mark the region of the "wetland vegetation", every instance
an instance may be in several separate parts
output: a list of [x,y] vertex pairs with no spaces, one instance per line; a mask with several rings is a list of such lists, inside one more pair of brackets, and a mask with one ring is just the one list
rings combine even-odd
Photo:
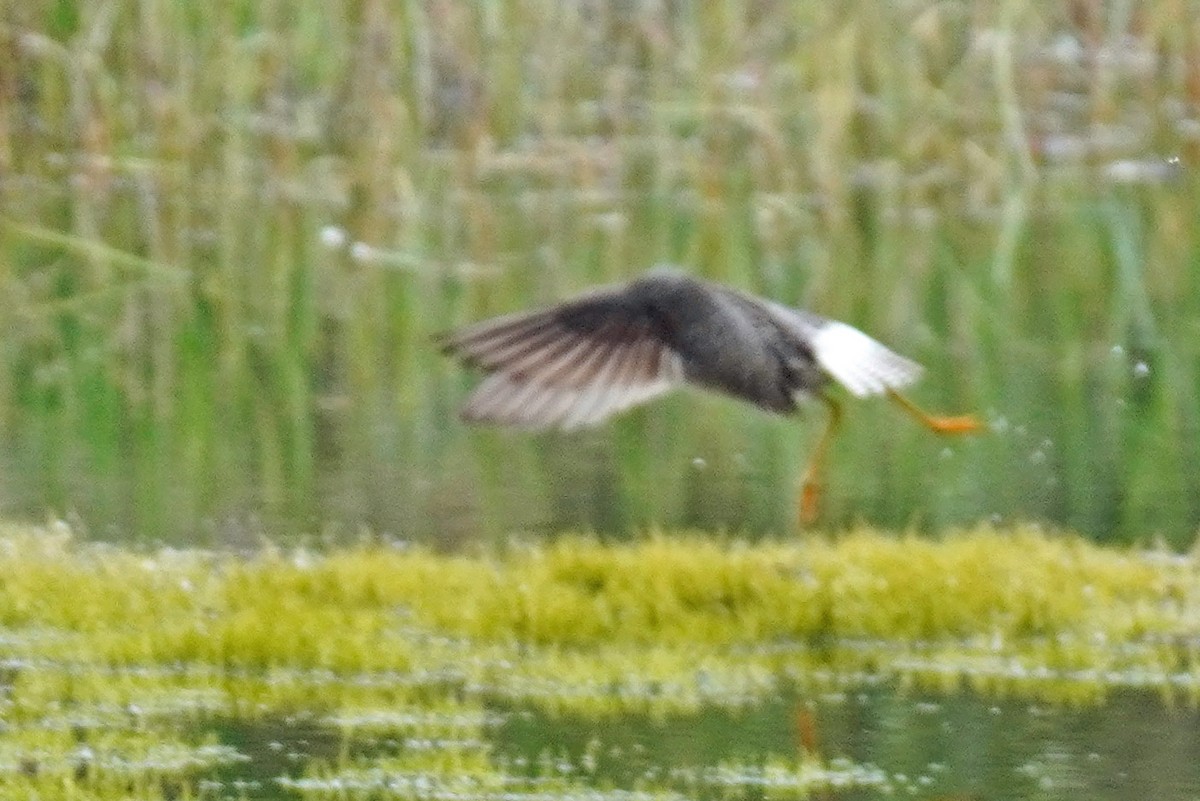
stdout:
[[[789,2],[785,0],[186,2],[179,0],[30,0],[0,7],[0,515],[47,525],[0,524],[0,797],[49,799],[410,799],[484,801],[837,798],[1195,798],[1200,792],[1200,579],[1192,547],[1200,522],[1200,227],[1200,59],[1191,6],[1178,2]],[[582,435],[524,437],[460,426],[454,412],[472,381],[431,347],[435,332],[630,276],[659,260],[854,324],[929,368],[916,396],[927,406],[981,413],[989,433],[953,443],[933,439],[882,404],[854,404],[832,455],[822,533],[795,534],[795,480],[816,430],[811,416],[779,421],[720,399],[681,395]]]
[[[623,545],[577,537],[448,555],[401,543],[370,543],[323,553],[295,547],[239,554],[189,550],[135,550],[78,542],[61,526],[46,529],[5,528],[0,537],[0,639],[3,643],[0,790],[9,798],[373,798],[502,799],[805,798],[832,790],[935,798],[957,792],[1038,789],[1051,799],[1093,788],[1104,797],[1137,798],[1149,787],[1200,787],[1194,754],[1200,727],[1200,567],[1169,552],[1102,549],[1074,537],[1021,530],[957,532],[941,542],[855,530],[839,542],[759,542],[654,534]],[[1142,771],[1126,740],[1129,726],[1145,727],[1162,764],[1179,763],[1158,778],[1120,779],[1118,772]],[[982,776],[971,776],[970,748],[995,749]],[[1110,782],[1088,778],[1089,759],[1112,771]],[[1103,722],[1106,709],[1121,711],[1123,724]]]
[[1200,520],[1200,347],[1196,220],[1197,56],[1185,3],[992,3],[590,2],[224,3],[35,1],[9,5],[0,18],[0,420],[0,513],[66,516],[98,537],[241,544],[265,529],[279,536],[330,528],[455,543],[522,532],[590,528],[617,534],[653,524],[779,534],[793,527],[795,478],[815,431],[810,419],[776,421],[720,400],[678,397],[590,434],[528,438],[465,430],[453,416],[470,380],[429,346],[434,331],[629,276],[660,260],[852,323],[929,366],[918,396],[929,405],[980,411],[993,433],[964,443],[936,442],[880,404],[856,404],[833,457],[826,526],[863,522],[931,530],[983,521],[1047,520],[1104,540],[1191,542]]

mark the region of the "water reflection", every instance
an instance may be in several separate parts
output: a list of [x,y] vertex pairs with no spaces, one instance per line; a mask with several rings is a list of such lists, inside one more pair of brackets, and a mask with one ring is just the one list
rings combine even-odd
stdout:
[[[513,532],[553,534],[582,529],[623,537],[652,525],[773,535],[795,529],[796,482],[821,421],[819,409],[791,420],[764,419],[727,401],[680,394],[651,409],[639,409],[599,430],[567,435],[526,435],[471,429],[453,418],[462,392],[448,390],[452,369],[424,352],[437,406],[412,417],[397,413],[395,398],[352,398],[335,414],[310,410],[303,425],[321,431],[322,448],[278,454],[297,473],[271,468],[279,486],[266,488],[242,432],[217,427],[205,449],[232,455],[218,471],[202,458],[189,473],[172,457],[168,468],[121,449],[101,459],[83,441],[63,440],[54,427],[18,426],[0,456],[0,516],[37,519],[61,515],[88,538],[237,548],[317,537],[342,544],[368,531],[382,537],[431,542],[450,548],[506,537]],[[1026,341],[1003,384],[1004,402],[982,406],[991,429],[988,435],[952,442],[929,439],[883,404],[855,404],[830,460],[822,528],[836,529],[861,522],[934,531],[977,523],[1037,520],[1066,525],[1094,539],[1138,541],[1153,533],[1180,547],[1192,541],[1200,513],[1179,439],[1163,428],[1171,410],[1162,408],[1155,387],[1163,373],[1145,356],[1107,346],[1085,360],[1084,372],[1121,388],[1096,385],[1077,394],[1058,373],[1055,353]],[[921,397],[937,404],[935,386]]]
[[530,707],[495,703],[468,715],[386,707],[351,720],[310,708],[284,716],[190,717],[158,721],[194,746],[151,746],[145,759],[131,760],[133,738],[145,733],[133,715],[100,731],[75,730],[76,747],[62,753],[28,752],[17,762],[0,757],[0,781],[69,775],[98,787],[106,776],[135,783],[156,775],[172,793],[191,786],[213,799],[421,798],[491,801],[535,801],[542,798],[635,799],[879,798],[958,799],[1011,798],[1129,800],[1194,799],[1200,791],[1200,710],[1165,706],[1157,695],[1136,691],[1117,692],[1103,706],[1075,708],[969,694],[925,696],[876,687],[807,697],[791,689],[738,709],[707,707],[693,714],[603,716],[549,715]]
[[[569,717],[549,718],[531,713],[513,714],[497,734],[500,752],[518,769],[549,753],[574,766],[594,762],[593,782],[631,788],[661,781],[687,796],[707,798],[758,798],[764,790],[764,767],[771,759],[798,760],[801,750],[795,712],[798,705],[811,706],[826,760],[844,759],[860,780],[837,798],[877,798],[882,794],[921,798],[1170,799],[1194,798],[1200,790],[1200,716],[1195,709],[1169,709],[1153,694],[1132,691],[1116,694],[1102,707],[1076,709],[969,695],[922,697],[878,689],[806,699],[789,694],[738,713],[712,709],[690,718],[661,720],[632,716],[604,723]],[[787,790],[776,781],[775,793]]]

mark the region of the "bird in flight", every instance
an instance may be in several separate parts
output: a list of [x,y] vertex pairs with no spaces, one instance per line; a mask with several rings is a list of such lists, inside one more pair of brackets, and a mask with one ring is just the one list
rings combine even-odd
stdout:
[[972,416],[936,416],[923,410],[899,392],[920,378],[922,366],[894,352],[852,326],[691,276],[673,267],[659,267],[626,284],[604,287],[540,310],[489,319],[438,337],[444,351],[486,374],[461,411],[464,421],[525,428],[570,430],[597,425],[620,412],[687,384],[720,392],[778,414],[794,413],[801,397],[818,397],[829,408],[829,417],[802,475],[799,508],[802,525],[818,518],[822,470],[827,450],[841,423],[841,404],[825,390],[834,382],[856,397],[886,395],[931,431],[944,435],[976,432],[982,425]]

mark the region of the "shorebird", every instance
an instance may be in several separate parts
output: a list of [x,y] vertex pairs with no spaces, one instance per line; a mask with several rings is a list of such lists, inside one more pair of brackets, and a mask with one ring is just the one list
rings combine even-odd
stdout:
[[925,411],[899,392],[917,380],[923,368],[848,324],[692,277],[676,268],[661,266],[628,283],[604,287],[544,309],[489,319],[438,337],[444,351],[486,374],[461,411],[464,421],[534,429],[575,429],[597,425],[618,413],[687,384],[721,392],[777,414],[793,414],[804,397],[820,398],[830,412],[801,477],[799,507],[802,526],[817,519],[825,455],[842,422],[842,404],[826,390],[834,382],[856,397],[885,395],[935,434],[959,434],[977,431],[981,424],[972,416],[938,416]]

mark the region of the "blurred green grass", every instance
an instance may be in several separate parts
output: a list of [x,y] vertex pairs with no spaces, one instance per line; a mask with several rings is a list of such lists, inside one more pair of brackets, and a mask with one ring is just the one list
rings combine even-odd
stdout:
[[1047,519],[1100,539],[1192,541],[1200,516],[1193,476],[1200,474],[1196,152],[1200,67],[1186,7],[1163,0],[1126,8],[1088,2],[789,3],[776,0],[705,2],[285,3],[81,2],[33,0],[0,15],[0,468],[0,513],[71,514],[102,536],[235,541],[269,530],[370,529],[453,544],[508,532],[587,526],[614,533],[647,523],[783,532],[793,525],[794,482],[822,413],[780,422],[722,400],[679,396],[589,435],[531,437],[465,430],[453,410],[472,381],[430,347],[432,332],[632,275],[660,260],[855,324],[931,368],[917,395],[930,406],[983,412],[994,430],[958,443],[934,440],[881,404],[856,404],[833,456],[826,522],[938,528],[976,520]]

